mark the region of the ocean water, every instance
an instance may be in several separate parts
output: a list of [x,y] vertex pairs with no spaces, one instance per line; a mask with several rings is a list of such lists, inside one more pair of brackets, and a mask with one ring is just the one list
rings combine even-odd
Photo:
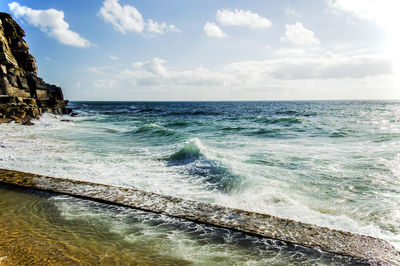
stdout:
[[[272,102],[71,102],[71,106],[79,115],[75,117],[45,115],[31,127],[14,124],[0,124],[0,167],[54,176],[129,187],[232,207],[266,213],[305,222],[383,238],[400,250],[400,101],[342,101]],[[87,215],[87,210],[80,212],[72,206],[63,209],[61,215],[67,219],[81,219],[79,215]],[[228,250],[218,255],[221,260],[230,256]],[[262,261],[262,255],[254,253],[254,262]],[[124,230],[120,230],[124,237],[131,237]],[[190,256],[186,256],[185,260],[190,262]],[[100,215],[93,210],[93,216]],[[243,258],[242,262],[250,261]]]

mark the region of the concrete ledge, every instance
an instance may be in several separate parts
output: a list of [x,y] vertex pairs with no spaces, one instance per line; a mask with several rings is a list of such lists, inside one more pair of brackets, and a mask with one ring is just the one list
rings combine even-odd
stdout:
[[50,177],[15,171],[0,169],[0,182],[25,187],[82,197],[158,213],[224,228],[230,229],[264,237],[275,239],[340,255],[349,256],[367,263],[381,265],[400,265],[400,252],[384,240],[372,237],[328,228],[277,217],[271,215],[236,209],[189,200],[133,189],[73,180]]

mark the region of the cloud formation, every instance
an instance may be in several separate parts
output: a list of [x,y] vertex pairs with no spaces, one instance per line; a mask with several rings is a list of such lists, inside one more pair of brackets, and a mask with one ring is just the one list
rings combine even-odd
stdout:
[[178,86],[205,86],[203,85],[212,86],[222,86],[224,78],[222,73],[214,72],[202,67],[199,67],[192,70],[175,71],[167,69],[164,65],[166,61],[159,58],[155,58],[144,62],[136,62],[132,64],[132,69],[126,69],[120,73],[119,78],[128,80],[139,86]]
[[154,21],[150,19],[148,19],[147,24],[147,31],[153,33],[159,34],[163,34],[166,32],[180,32],[180,30],[173,25],[168,25],[164,22],[160,23]]
[[380,24],[384,24],[393,23],[398,16],[396,6],[398,6],[398,0],[330,0],[327,2],[331,11],[335,12],[339,11],[343,12],[347,12],[361,19],[369,20]]
[[105,0],[98,14],[104,21],[113,25],[116,30],[124,34],[128,32],[144,33],[155,34],[163,34],[167,32],[180,32],[180,30],[173,25],[167,25],[165,22],[159,23],[150,19],[146,21],[144,20],[142,15],[134,6],[128,5],[120,5],[118,0]]
[[64,12],[55,9],[39,10],[32,9],[26,6],[21,6],[18,2],[13,2],[8,4],[10,10],[16,18],[22,18],[28,23],[38,28],[42,31],[46,33],[51,37],[55,38],[60,42],[66,45],[74,46],[79,47],[87,47],[92,44],[87,40],[82,37],[77,33],[69,29],[69,25],[64,19]]
[[304,27],[302,23],[298,22],[295,23],[297,24],[290,25],[286,24],[286,31],[284,35],[280,38],[280,41],[284,43],[291,43],[297,45],[315,45],[320,43],[318,39],[314,36],[314,32],[305,28]]
[[327,54],[317,58],[306,58],[294,60],[290,59],[284,60],[278,63],[276,69],[271,74],[278,79],[288,80],[309,79],[362,79],[371,76],[375,76],[387,74],[392,74],[392,64],[389,60],[377,57],[369,56],[356,56],[346,57],[341,55]]
[[184,86],[189,87],[206,87],[210,88],[223,89],[222,87],[232,87],[244,89],[262,87],[266,84],[288,82],[296,82],[296,80],[332,80],[351,79],[355,80],[370,77],[382,75],[392,75],[392,69],[391,62],[380,57],[364,56],[345,56],[337,54],[328,54],[318,57],[300,57],[296,58],[290,57],[279,59],[273,59],[257,61],[242,61],[225,65],[214,71],[201,66],[193,69],[179,70],[170,70],[165,66],[166,61],[159,58],[154,58],[148,61],[132,63],[132,68],[126,69],[116,75],[116,79],[128,81],[136,86],[155,87],[159,88],[164,87],[168,89],[177,88]]
[[93,87],[99,89],[107,89],[114,88],[117,83],[118,82],[112,79],[103,79],[101,80],[93,80],[92,83]]
[[143,32],[145,23],[141,14],[135,7],[129,5],[121,6],[118,2],[118,0],[105,0],[99,12],[100,17],[104,19],[107,22],[113,24],[114,28],[122,33],[131,32],[135,32],[139,33]]
[[223,38],[227,36],[226,35],[221,29],[219,26],[212,22],[206,22],[206,23],[203,28],[203,30],[206,36],[209,37]]
[[[101,79],[92,80],[93,90],[108,89],[107,91],[119,90],[130,97],[145,99],[167,99],[172,100],[183,99],[187,100],[232,99],[276,99],[289,98],[298,99],[302,97],[319,99],[326,98],[326,92],[332,92],[331,98],[338,97],[335,91],[340,91],[342,97],[355,97],[366,88],[370,91],[378,90],[383,91],[391,86],[393,78],[393,71],[390,61],[381,57],[368,55],[355,55],[351,56],[329,53],[322,56],[311,56],[302,52],[300,57],[294,57],[290,56],[264,60],[241,61],[211,68],[200,66],[191,68],[177,69],[172,69],[165,60],[156,57],[146,61],[138,61],[133,63],[130,68],[104,73]],[[111,93],[109,97],[116,97]]]
[[116,56],[109,54],[111,55],[108,55],[109,58],[113,60],[117,60],[120,59]]
[[271,26],[271,22],[266,18],[264,18],[259,15],[248,10],[238,9],[233,10],[229,9],[223,9],[217,11],[216,16],[217,21],[220,25],[229,26],[244,26],[249,27],[253,29],[264,28],[268,28]]
[[300,17],[300,13],[294,9],[289,5],[285,8],[285,12],[286,16],[293,17]]

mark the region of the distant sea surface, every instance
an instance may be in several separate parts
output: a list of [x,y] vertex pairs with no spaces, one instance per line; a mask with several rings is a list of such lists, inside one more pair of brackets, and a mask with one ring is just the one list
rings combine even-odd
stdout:
[[[40,174],[136,188],[163,194],[265,213],[309,223],[383,238],[400,250],[400,102],[392,101],[272,101],[268,102],[75,102],[69,103],[78,117],[45,115],[31,127],[14,124],[0,124],[0,167]],[[169,230],[158,227],[160,217],[147,219],[157,221],[152,224],[135,221],[142,226],[133,225],[119,211],[101,212],[89,203],[67,204],[64,196],[56,197],[50,202],[62,218],[69,221],[88,221],[118,235],[127,245],[141,239],[157,246],[158,253],[165,251],[171,261],[190,263],[252,263],[256,264],[293,262],[330,264],[325,259],[291,255],[274,256],[262,250],[255,241],[252,249],[230,242],[221,235],[218,241],[205,241],[177,228]]]

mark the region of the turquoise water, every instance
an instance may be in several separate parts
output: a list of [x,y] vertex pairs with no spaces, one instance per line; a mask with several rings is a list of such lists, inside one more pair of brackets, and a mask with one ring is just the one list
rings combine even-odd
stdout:
[[266,213],[310,223],[380,237],[400,249],[400,102],[376,101],[314,101],[310,102],[175,102],[74,102],[70,104],[79,115],[75,117],[58,117],[46,114],[30,128],[16,124],[0,125],[0,167],[48,175],[137,188],[164,194]]

